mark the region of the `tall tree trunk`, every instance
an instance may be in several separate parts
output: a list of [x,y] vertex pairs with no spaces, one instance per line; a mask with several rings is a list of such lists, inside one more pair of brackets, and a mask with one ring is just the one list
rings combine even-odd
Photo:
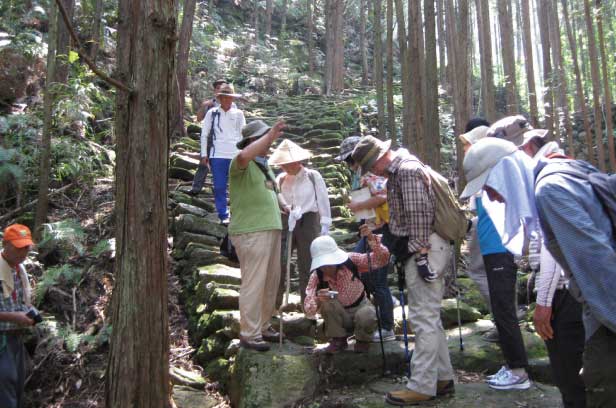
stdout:
[[525,66],[527,81],[530,116],[530,121],[533,127],[539,127],[539,120],[536,89],[535,82],[535,76],[533,54],[533,42],[531,34],[531,17],[529,3],[530,0],[521,0],[522,26],[523,42]]
[[478,26],[478,35],[480,43],[481,86],[481,91],[484,115],[487,120],[491,122],[496,120],[495,93],[493,74],[492,53],[492,42],[490,30],[490,23],[489,4],[488,0],[475,0],[476,5]]
[[48,41],[47,64],[46,80],[43,106],[43,131],[41,147],[41,152],[39,164],[39,175],[38,198],[35,216],[35,222],[34,233],[37,240],[41,239],[41,225],[47,221],[48,205],[49,184],[51,169],[51,144],[52,122],[52,111],[56,96],[53,90],[56,66],[56,49],[58,21],[58,8],[55,2],[53,1],[49,3],[49,22]]
[[103,13],[104,4],[104,0],[95,0],[95,7],[93,19],[92,34],[92,40],[90,51],[90,58],[94,63],[96,60],[101,41],[101,24]]
[[[360,51],[361,55],[362,77],[362,85],[365,86],[369,84],[369,75],[367,46],[366,35],[366,12],[367,14],[366,5],[366,0],[361,0],[359,5],[360,9]],[[377,45],[376,32],[375,35],[375,49],[374,54],[375,62],[376,64],[376,58],[381,58],[381,64],[382,62],[382,56],[383,55],[379,56],[380,52],[378,54],[376,50]],[[380,51],[382,47],[380,42],[378,45]],[[380,28],[380,21],[379,23],[379,30]],[[375,68],[375,75],[376,73],[376,66]],[[381,72],[381,79],[382,77],[382,70]],[[376,16],[376,10],[375,13]]]
[[411,121],[411,79],[410,66],[407,55],[408,48],[403,4],[402,0],[395,0],[396,17],[397,21],[398,41],[400,53],[399,57],[402,71],[401,76],[403,103],[402,124],[403,122],[403,134],[401,140],[403,146],[409,148],[412,137],[411,133],[412,129],[410,125]]
[[554,134],[554,100],[552,82],[552,65],[550,55],[551,45],[550,47],[549,26],[549,17],[544,2],[538,1],[537,6],[539,17],[539,24],[542,50],[543,72],[543,78],[544,82],[543,87],[544,91],[543,96],[544,114],[545,128]]
[[117,160],[115,185],[116,203],[116,255],[115,282],[112,301],[112,320],[113,327],[106,378],[106,407],[170,407],[168,300],[167,187],[170,110],[175,55],[176,21],[175,0],[119,0],[119,15],[123,17],[118,22],[117,77],[135,90],[131,93],[118,91],[116,101]]
[[616,155],[614,143],[612,106],[612,100],[609,76],[607,55],[605,51],[605,44],[602,20],[602,11],[604,11],[601,0],[596,0],[597,9],[595,13],[597,23],[597,27],[599,42],[599,48],[601,57],[602,75],[604,91],[605,120],[608,145],[608,154],[611,172],[616,171]]
[[308,69],[309,73],[313,73],[315,69],[314,54],[314,48],[313,33],[314,29],[313,18],[313,0],[306,0],[306,20],[307,18],[306,42],[308,49]]
[[447,68],[446,53],[446,43],[444,11],[443,0],[436,0],[437,10],[437,30],[438,36],[439,76],[439,80],[443,88],[446,89],[447,87],[445,83],[447,78],[446,77]]
[[376,89],[377,101],[378,120],[379,138],[386,139],[385,107],[384,98],[384,93],[383,74],[384,68],[383,64],[382,39],[382,26],[381,22],[382,4],[382,0],[374,0],[373,7],[374,47],[374,85]]
[[413,77],[411,83],[411,93],[410,104],[411,119],[410,126],[413,131],[412,138],[409,142],[409,146],[421,160],[426,160],[424,137],[424,121],[425,101],[423,89],[425,64],[423,50],[423,20],[420,11],[421,1],[408,1],[408,49],[407,57],[409,60],[409,69]]
[[282,0],[281,13],[281,21],[280,36],[279,34],[280,40],[280,44],[284,44],[284,40],[286,39],[287,19],[288,4],[288,0]]
[[424,0],[425,30],[425,70],[426,76],[425,80],[426,86],[426,116],[425,137],[426,157],[429,164],[436,170],[440,170],[440,132],[438,102],[438,83],[436,30],[435,0]]
[[578,61],[577,42],[572,30],[568,9],[567,0],[561,0],[562,4],[564,20],[566,27],[567,34],[572,60],[574,71],[576,87],[576,98],[578,106],[582,116],[588,154],[586,159],[592,164],[596,166],[597,164],[595,156],[592,147],[593,146],[592,133],[585,99],[580,70]]
[[517,91],[515,65],[514,48],[514,35],[512,21],[511,5],[510,0],[498,0],[498,18],[500,31],[501,47],[503,62],[503,66],[505,82],[506,98],[506,110],[507,114],[515,114],[519,112],[517,100]]
[[594,125],[598,162],[599,169],[602,171],[606,170],[605,156],[603,138],[603,134],[601,125],[602,119],[602,113],[600,95],[600,85],[601,81],[599,73],[597,48],[596,49],[594,28],[592,18],[592,12],[589,0],[584,0],[584,11],[586,27],[586,35],[588,39],[588,47],[592,87],[594,111]]
[[266,0],[266,11],[265,9],[266,15],[265,34],[267,38],[271,37],[272,24],[273,8],[273,0]]
[[393,77],[394,73],[393,66],[394,62],[393,53],[393,35],[394,31],[393,8],[393,0],[387,0],[386,22],[387,32],[386,48],[387,62],[387,90],[386,94],[387,116],[389,136],[395,145],[396,143],[396,134],[395,113],[394,96]]
[[176,79],[178,83],[174,87],[173,98],[175,102],[172,106],[177,107],[172,110],[171,134],[172,138],[178,138],[184,136],[186,133],[184,122],[185,100],[187,84],[187,75],[189,58],[190,44],[192,36],[193,23],[196,4],[196,0],[184,0],[183,11],[183,16],[179,39],[177,55]]
[[326,38],[325,83],[325,93],[329,95],[340,92],[344,89],[344,16],[345,2],[342,0],[326,0]]
[[[557,5],[557,1],[549,2],[550,18],[550,40],[552,47],[554,66],[557,84],[556,88],[557,94],[559,117],[565,131],[567,142],[569,155],[575,157],[575,148],[573,144],[573,131],[569,115],[569,109],[567,97],[568,88],[567,83],[567,79],[564,70],[564,61],[561,48],[561,36]],[[557,129],[561,128],[557,126]]]
[[[70,33],[60,15],[58,15],[57,31],[56,56],[63,56],[63,58],[59,58],[56,63],[56,77],[54,82],[66,84],[68,80],[69,70],[68,56],[70,48]],[[68,15],[70,22],[73,19],[75,2],[74,0],[61,0],[62,3]]]
[[260,1],[258,0],[254,0],[253,19],[253,24],[255,35],[255,44],[258,44],[260,39],[259,40],[260,35],[259,28],[259,21],[260,7],[259,5]]

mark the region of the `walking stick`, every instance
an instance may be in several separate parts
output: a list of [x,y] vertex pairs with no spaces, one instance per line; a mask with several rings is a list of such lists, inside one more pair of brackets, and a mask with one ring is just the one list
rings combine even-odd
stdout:
[[283,301],[279,309],[280,321],[280,336],[279,341],[281,348],[283,341],[283,328],[284,324],[283,319],[283,312],[284,308],[288,305],[290,289],[290,268],[292,252],[292,246],[293,232],[296,225],[297,219],[294,218],[299,214],[301,210],[298,207],[295,212],[290,211],[288,219],[287,245],[286,250],[287,255],[286,262],[286,275],[285,292],[284,296]]
[[403,333],[405,348],[405,357],[407,364],[407,378],[411,379],[411,356],[409,352],[408,339],[408,335],[407,320],[405,310],[405,303],[404,294],[405,282],[404,269],[402,263],[397,261],[395,256],[392,254],[390,262],[392,262],[397,270],[398,278],[398,285],[401,308],[402,308],[403,329]]
[[454,241],[451,241],[452,249],[452,266],[454,278],[454,285],[456,292],[457,319],[458,326],[459,332],[459,347],[461,352],[465,351],[464,350],[464,345],[462,336],[461,323],[460,300],[460,291],[457,285],[457,267],[456,256],[455,245]]
[[[374,303],[377,321],[377,325],[379,334],[380,346],[382,355],[383,363],[383,376],[385,376],[387,372],[386,354],[385,354],[383,337],[382,334],[382,327],[380,313],[380,308],[375,298]],[[370,254],[371,248],[366,237],[364,244],[368,262],[368,271],[371,284],[374,278],[372,275],[372,266]],[[366,287],[366,291],[369,297],[374,298],[371,288]]]

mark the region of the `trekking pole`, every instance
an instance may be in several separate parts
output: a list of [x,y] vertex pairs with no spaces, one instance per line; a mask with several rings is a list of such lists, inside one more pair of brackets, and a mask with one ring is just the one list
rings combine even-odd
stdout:
[[407,365],[407,378],[411,379],[411,366],[410,368],[411,357],[409,352],[408,339],[408,335],[407,320],[405,310],[404,290],[405,284],[404,269],[402,263],[397,261],[393,254],[391,257],[391,262],[393,262],[394,266],[397,270],[398,276],[398,285],[400,302],[402,310],[403,328],[403,334],[405,349],[405,357]]
[[[372,291],[373,288],[367,288],[366,286],[366,291],[369,297],[371,297],[374,299],[374,303],[377,321],[377,325],[379,334],[379,339],[383,362],[383,376],[385,376],[387,372],[386,354],[385,354],[383,337],[382,334],[382,327],[380,313],[380,308],[377,301],[374,297]],[[371,258],[370,253],[371,248],[370,248],[367,237],[364,242],[368,263],[368,275],[371,283],[373,282]]]
[[458,325],[459,337],[459,343],[460,351],[463,352],[464,350],[464,345],[462,336],[461,323],[460,300],[460,289],[457,285],[457,267],[455,246],[455,242],[451,240],[452,250],[452,265],[454,280],[454,285],[456,292],[457,321]]
[[283,337],[283,311],[284,307],[288,305],[289,300],[290,286],[290,267],[292,252],[292,246],[293,232],[295,225],[291,226],[289,223],[288,233],[287,231],[286,254],[286,275],[285,292],[283,300],[279,310],[280,318],[280,323],[279,344],[282,349]]

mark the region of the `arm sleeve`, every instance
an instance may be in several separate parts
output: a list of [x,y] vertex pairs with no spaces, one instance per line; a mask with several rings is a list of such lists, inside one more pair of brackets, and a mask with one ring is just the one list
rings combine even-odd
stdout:
[[368,262],[368,254],[351,252],[348,254],[350,259],[357,267],[359,273],[365,273],[370,271],[369,266],[374,270],[382,267],[388,264],[390,255],[388,250],[381,242],[380,236],[376,235],[376,242],[374,246],[371,245],[372,250],[370,254],[370,266]]
[[542,306],[551,307],[552,305],[552,301],[560,279],[562,269],[550,254],[544,244],[542,245],[540,255],[540,267],[536,282],[537,298],[536,303]]
[[308,284],[306,288],[306,297],[304,303],[304,311],[307,318],[313,318],[316,314],[318,308],[316,300],[316,297],[318,278],[315,271],[310,276]]
[[329,199],[326,185],[322,177],[319,172],[313,170],[313,174],[315,182],[315,192],[318,210],[320,215],[320,224],[325,225],[329,227],[332,224],[331,211]]
[[211,128],[212,123],[211,118],[213,109],[209,109],[202,123],[202,129],[200,141],[201,141],[201,156],[202,158],[207,156],[207,141]]

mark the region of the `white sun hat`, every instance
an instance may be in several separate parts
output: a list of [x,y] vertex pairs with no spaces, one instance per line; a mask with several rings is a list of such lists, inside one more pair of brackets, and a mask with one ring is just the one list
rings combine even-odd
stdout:
[[285,164],[306,160],[312,157],[312,154],[307,150],[302,148],[298,145],[288,139],[284,139],[274,151],[268,161],[270,165],[279,166]]
[[314,239],[311,244],[310,249],[312,259],[311,268],[311,272],[325,265],[338,265],[344,263],[348,258],[348,254],[339,248],[332,237],[325,235],[326,236],[321,236]]

